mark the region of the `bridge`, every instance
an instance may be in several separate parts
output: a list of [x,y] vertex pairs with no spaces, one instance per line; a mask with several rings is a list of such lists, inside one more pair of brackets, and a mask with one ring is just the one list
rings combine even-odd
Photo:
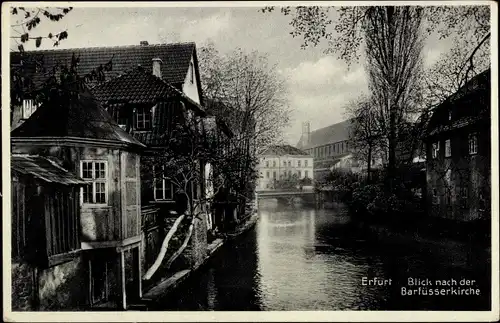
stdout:
[[290,190],[286,191],[274,190],[267,190],[265,191],[257,191],[257,200],[268,200],[273,199],[277,200],[281,204],[291,204],[295,202],[310,203],[314,203],[315,199],[315,194],[313,190]]

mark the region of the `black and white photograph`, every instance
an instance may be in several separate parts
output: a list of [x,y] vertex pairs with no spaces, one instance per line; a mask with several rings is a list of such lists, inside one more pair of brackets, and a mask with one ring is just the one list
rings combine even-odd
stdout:
[[497,3],[492,1],[446,2],[228,2],[113,2],[2,3],[2,174],[4,321],[266,321],[272,317],[280,321],[315,320],[376,320],[435,321],[469,320],[492,321],[499,320],[498,205],[498,128]]

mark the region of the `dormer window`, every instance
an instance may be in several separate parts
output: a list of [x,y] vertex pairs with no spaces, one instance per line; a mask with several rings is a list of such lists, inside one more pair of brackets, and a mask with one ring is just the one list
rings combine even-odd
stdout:
[[128,122],[126,115],[126,114],[118,110],[115,113],[115,120],[120,127],[121,128],[125,130],[127,130],[127,126]]
[[152,115],[151,108],[149,107],[138,107],[135,112],[136,129],[141,130],[149,130],[151,129],[152,121]]
[[23,100],[22,119],[27,119],[33,114],[37,107],[33,99],[25,99]]

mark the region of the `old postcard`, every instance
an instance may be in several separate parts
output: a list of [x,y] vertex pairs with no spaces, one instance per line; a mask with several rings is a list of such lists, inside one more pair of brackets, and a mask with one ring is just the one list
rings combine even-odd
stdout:
[[490,321],[499,320],[498,203],[498,15],[496,2],[331,2],[264,2],[36,3],[8,2],[2,4],[2,173],[4,321],[73,321]]

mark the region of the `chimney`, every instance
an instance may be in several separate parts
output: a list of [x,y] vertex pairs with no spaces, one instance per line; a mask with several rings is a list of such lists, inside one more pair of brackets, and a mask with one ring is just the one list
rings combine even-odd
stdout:
[[162,64],[162,60],[159,58],[154,58],[152,59],[153,71],[153,75],[154,75],[161,79],[162,77],[161,68]]
[[310,144],[310,122],[303,122],[302,125],[302,136],[303,140],[302,145],[305,146],[309,144]]
[[148,44],[149,46],[148,41],[140,41],[140,45],[143,46],[148,46]]

